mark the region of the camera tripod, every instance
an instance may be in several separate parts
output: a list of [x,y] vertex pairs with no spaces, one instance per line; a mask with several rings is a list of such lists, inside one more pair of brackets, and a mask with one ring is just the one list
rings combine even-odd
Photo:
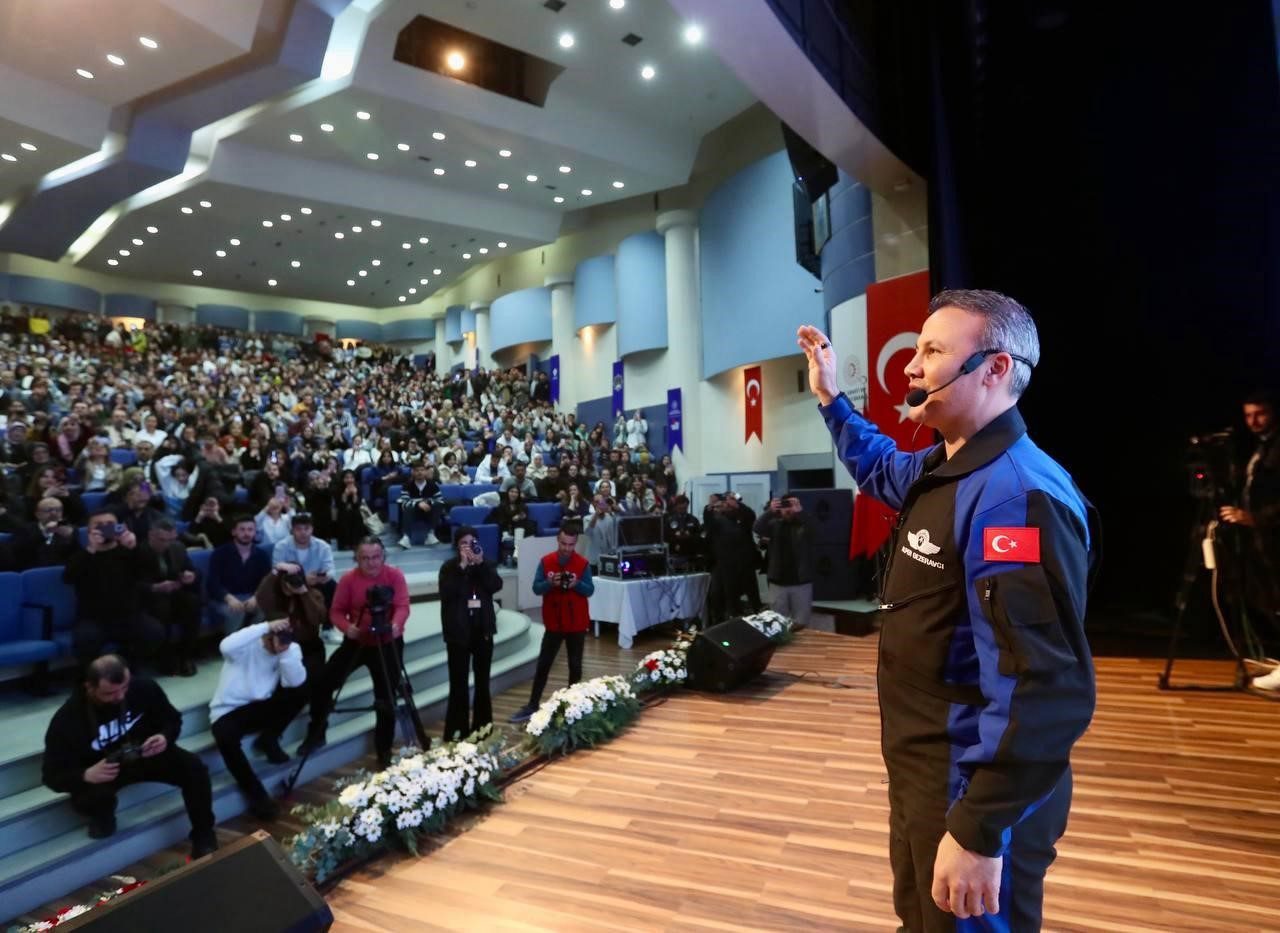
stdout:
[[[1170,637],[1165,666],[1158,680],[1159,689],[1169,691],[1224,692],[1243,691],[1247,681],[1244,659],[1231,633],[1231,628],[1219,597],[1219,527],[1212,496],[1197,495],[1197,519],[1192,523],[1182,578],[1175,600],[1176,613]],[[1210,574],[1210,591],[1215,615],[1227,646],[1235,660],[1232,683],[1227,684],[1172,684],[1171,678],[1192,593],[1202,573],[1207,570]],[[1231,535],[1220,553],[1236,564],[1228,578],[1229,607],[1237,616],[1239,631],[1248,639],[1251,631],[1243,589],[1239,584],[1238,570],[1244,563],[1240,535]]]
[[[411,682],[401,654],[396,651],[395,640],[362,646],[361,651],[353,653],[332,699],[329,715],[340,712],[361,712],[390,709],[406,743],[427,750],[430,746],[430,741],[416,706]],[[378,683],[375,677],[373,706],[339,708],[337,704],[348,679],[364,661],[363,652],[367,649],[376,649],[379,667],[382,675],[383,696],[378,696]],[[308,760],[316,749],[308,748],[283,784],[282,797],[288,797],[293,791]],[[398,677],[394,682],[390,676],[393,665],[398,668]]]

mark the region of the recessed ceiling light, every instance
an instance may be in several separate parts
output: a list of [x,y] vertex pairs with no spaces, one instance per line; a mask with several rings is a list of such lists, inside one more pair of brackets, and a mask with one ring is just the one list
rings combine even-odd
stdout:
[[469,168],[473,168],[477,166],[476,160],[470,159],[464,161],[464,166]]
[[538,181],[538,176],[535,174],[528,174],[526,177],[527,182],[533,183]]
[[262,220],[262,226],[265,228],[269,228],[273,227],[273,221],[269,220]]
[[294,133],[289,135],[289,139],[294,143],[302,143],[304,138],[301,134]]
[[346,283],[349,286],[355,286],[356,282],[354,279],[348,279]]
[[624,8],[626,0],[609,0],[609,4],[612,9],[616,10],[620,10]]
[[438,131],[434,131],[432,134],[433,139],[439,141],[443,141],[447,138],[445,133]]
[[227,254],[225,250],[220,249],[215,251],[215,255],[219,258],[225,258]]
[[421,278],[420,281],[420,285],[426,286],[429,282],[430,281],[426,278]]
[[448,53],[445,60],[446,66],[453,71],[459,71],[465,68],[466,64],[466,57],[460,52],[455,50]]
[[376,228],[382,226],[382,221],[379,219],[373,219],[369,222],[371,226]]
[[683,30],[683,37],[685,42],[691,45],[697,45],[701,43],[704,37],[703,29],[698,24],[690,24]]
[[144,241],[139,238],[134,238],[132,241],[133,245],[140,246],[144,245]]
[[498,151],[499,156],[503,158],[507,158],[511,157],[512,153],[509,149],[502,149]]
[[407,300],[406,296],[402,295],[398,297],[398,301],[401,302],[406,302]]
[[652,80],[656,75],[656,70],[653,65],[646,64],[641,69],[640,74],[642,78],[647,81]]
[[280,215],[281,221],[286,222],[291,222],[292,217],[289,213],[284,213]]
[[499,241],[497,244],[498,248],[503,249],[507,248],[508,244],[506,241]]
[[379,159],[379,155],[374,152],[370,152],[366,154],[368,159],[372,161],[375,161]]
[[231,238],[229,241],[230,245],[235,246],[239,246],[241,242],[238,238]]
[[277,280],[273,278],[268,280],[267,285],[274,288],[277,284]]
[[123,257],[127,257],[131,255],[131,251],[125,249],[118,250],[119,255]]
[[469,260],[472,258],[472,254],[468,252],[466,252],[462,254],[462,258],[465,260]]
[[566,32],[560,35],[558,41],[559,44],[562,48],[567,49],[572,48],[575,44],[575,39],[572,33]]
[[408,250],[412,248],[412,244],[408,242],[404,242],[401,249]]
[[432,172],[437,176],[443,176],[445,173],[445,169],[441,167],[436,167]]
[[108,54],[106,57],[109,63],[118,67],[125,65],[125,60],[120,56],[113,54]]
[[357,274],[361,277],[367,277],[367,270],[359,270]]
[[291,267],[296,269],[301,267],[301,262],[295,259],[291,261]]
[[559,168],[559,172],[563,174],[568,174],[572,172],[572,167],[568,165],[560,165]]
[[415,294],[418,292],[417,291],[416,287],[412,287],[408,289],[409,294]]
[[337,239],[343,239],[345,234],[341,231],[334,232],[334,237]]
[[153,50],[158,48],[158,44],[155,40],[145,36],[139,36],[139,43],[145,47]]
[[616,189],[621,189],[625,187],[625,183],[619,180],[612,181],[612,187]]
[[585,189],[585,188],[581,190],[581,195],[585,197],[590,197],[593,193],[592,189]]
[[409,144],[401,142],[397,144],[397,148],[399,151],[406,152],[410,150]]
[[20,143],[21,148],[28,151],[38,151],[36,146],[29,142],[23,142]]
[[118,266],[119,264],[117,259],[112,258],[107,260],[107,264],[111,266]]
[[330,133],[334,131],[334,127],[333,124],[327,123],[320,124],[320,130],[326,133]]
[[358,225],[353,225],[351,228],[351,232],[358,234],[363,233],[363,228]]
[[207,200],[202,200],[199,202],[199,206],[206,209],[211,208],[211,202]]
[[304,215],[309,215],[313,213],[312,209],[308,207],[302,207],[299,212]]
[[81,68],[76,69],[76,74],[85,79],[91,80],[94,78],[94,74],[88,70]]
[[482,255],[486,255],[489,251],[488,248],[485,248],[481,247],[478,252]]
[[154,226],[148,226],[146,229],[147,233],[154,235],[158,233],[158,228]]
[[366,111],[357,111],[356,116],[358,119],[366,121],[370,119],[371,115]]
[[421,236],[418,241],[422,245],[426,245],[430,242],[427,236]]
[[201,277],[203,274],[202,270],[198,269],[192,269],[192,275],[196,277]]
[[506,190],[510,187],[508,183],[502,182],[497,185],[499,190]]
[[0,159],[10,162],[17,162],[18,160],[16,157],[9,153],[0,153]]
[[381,265],[381,261],[378,259],[374,259],[370,261],[372,266],[377,267]]
[[189,215],[193,213],[193,209],[188,206],[184,206],[180,208],[181,213]]
[[564,202],[565,198],[562,196],[555,196],[553,199],[555,203],[559,204]]
[[438,268],[432,270],[432,274],[438,276],[442,274],[442,270]]

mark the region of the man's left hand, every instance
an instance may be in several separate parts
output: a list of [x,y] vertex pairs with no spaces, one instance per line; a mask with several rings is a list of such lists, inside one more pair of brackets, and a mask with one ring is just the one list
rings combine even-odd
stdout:
[[1254,518],[1250,512],[1240,508],[1231,506],[1224,506],[1220,508],[1219,514],[1221,519],[1228,523],[1250,526],[1254,526]]
[[935,861],[932,890],[933,900],[941,910],[949,912],[959,919],[981,916],[985,913],[998,913],[1002,866],[1003,859],[986,857],[962,848],[949,832],[940,840]]
[[141,748],[141,753],[142,757],[147,758],[153,757],[163,753],[168,748],[168,742],[164,735],[160,734],[156,734],[146,739]]
[[418,504],[418,508],[420,511],[429,512],[431,509],[431,503],[427,500],[421,500]]

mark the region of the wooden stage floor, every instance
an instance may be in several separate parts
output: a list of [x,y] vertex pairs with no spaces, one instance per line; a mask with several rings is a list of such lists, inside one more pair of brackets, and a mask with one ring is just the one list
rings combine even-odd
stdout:
[[[628,732],[608,745],[555,762],[508,789],[508,801],[439,841],[424,858],[390,857],[340,883],[329,895],[338,931],[507,930],[894,930],[887,851],[887,785],[879,748],[874,672],[876,640],[806,632],[776,654],[769,674],[746,690],[724,697],[682,692],[644,714]],[[1280,929],[1280,704],[1245,694],[1171,694],[1156,690],[1157,661],[1098,659],[1099,704],[1094,723],[1074,754],[1076,786],[1071,824],[1046,884],[1045,929],[1104,931],[1211,931]],[[1223,680],[1230,674],[1224,664],[1198,661],[1179,668],[1181,677]]]

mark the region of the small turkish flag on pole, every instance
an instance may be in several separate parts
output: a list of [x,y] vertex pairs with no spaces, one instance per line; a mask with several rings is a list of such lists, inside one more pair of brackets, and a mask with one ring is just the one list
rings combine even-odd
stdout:
[[1005,562],[1040,563],[1040,542],[1039,529],[1032,527],[987,527],[983,531],[984,560]]
[[763,443],[762,414],[763,405],[761,373],[761,367],[757,366],[746,369],[744,373],[745,413],[745,436],[744,441],[750,440],[753,434]]

